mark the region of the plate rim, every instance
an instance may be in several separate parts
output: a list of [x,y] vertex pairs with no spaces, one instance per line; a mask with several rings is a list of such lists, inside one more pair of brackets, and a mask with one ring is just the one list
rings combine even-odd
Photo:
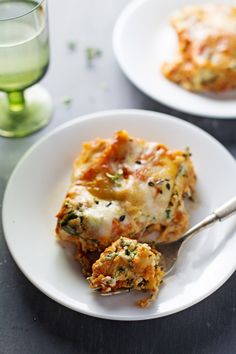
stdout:
[[179,107],[175,105],[172,101],[163,101],[158,98],[152,91],[147,88],[143,87],[135,77],[135,76],[131,74],[120,53],[120,43],[121,35],[123,31],[123,27],[132,15],[134,11],[145,3],[147,3],[152,0],[133,0],[125,6],[119,15],[117,19],[113,28],[112,37],[112,47],[114,55],[119,66],[122,71],[131,83],[133,83],[136,88],[155,101],[167,107],[175,110],[178,112],[188,114],[195,116],[199,118],[204,118],[224,120],[236,120],[236,114],[230,113],[226,113],[223,117],[223,115],[216,112],[214,113],[209,113],[209,112],[204,115],[200,113],[194,112],[187,108],[183,107]]
[[66,295],[65,299],[59,297],[55,295],[57,291],[55,288],[48,285],[44,287],[42,281],[37,282],[37,278],[31,275],[31,273],[20,264],[17,254],[11,247],[9,241],[6,230],[7,229],[6,202],[11,185],[15,175],[21,167],[25,160],[31,153],[52,136],[68,127],[75,125],[82,121],[85,121],[111,115],[131,115],[149,116],[157,119],[162,118],[172,121],[177,121],[184,126],[189,126],[199,131],[214,143],[218,145],[228,156],[236,166],[236,162],[233,156],[226,148],[226,147],[210,134],[197,126],[180,118],[167,114],[153,111],[137,109],[116,109],[112,110],[108,110],[82,115],[60,125],[53,129],[33,144],[22,156],[13,170],[7,183],[3,198],[2,211],[2,222],[4,238],[6,242],[9,251],[13,259],[20,270],[29,281],[44,294],[58,303],[77,312],[94,317],[99,318],[118,321],[139,321],[159,318],[171,315],[182,311],[195,305],[208,297],[221,287],[229,279],[236,269],[236,262],[234,269],[223,278],[221,282],[216,284],[211,290],[189,303],[179,307],[174,310],[165,311],[163,314],[141,314],[133,315],[129,318],[117,315],[112,315],[104,314],[106,315],[97,314],[93,311],[84,309],[80,309],[74,304],[69,301],[67,295]]

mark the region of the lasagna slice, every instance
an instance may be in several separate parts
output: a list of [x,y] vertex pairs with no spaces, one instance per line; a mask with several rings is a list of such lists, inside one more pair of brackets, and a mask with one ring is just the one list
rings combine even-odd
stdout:
[[186,7],[174,14],[171,21],[178,38],[178,44],[179,50],[175,60],[173,62],[165,63],[162,68],[163,74],[170,80],[180,85],[186,89],[197,92],[217,92],[224,91],[236,88],[236,7],[225,4],[207,4],[203,5]]
[[94,288],[102,293],[110,293],[125,289],[134,290],[148,290],[152,293],[150,297],[140,301],[139,305],[143,307],[147,306],[150,302],[154,300],[158,292],[158,288],[162,280],[164,273],[160,265],[161,254],[145,243],[139,243],[135,240],[123,237],[114,242],[101,254],[99,259],[92,265],[92,276],[88,278],[91,288]]
[[84,144],[82,152],[74,164],[72,182],[60,211],[57,216],[58,220],[56,230],[58,239],[73,243],[76,247],[76,257],[82,264],[85,275],[91,274],[91,265],[101,252],[113,242],[122,236],[131,238],[143,242],[151,242],[158,243],[176,240],[186,229],[188,225],[188,215],[185,208],[184,199],[192,196],[195,184],[195,175],[191,160],[189,151],[170,151],[165,145],[155,142],[150,142],[130,136],[126,131],[118,131],[112,139],[96,139]]

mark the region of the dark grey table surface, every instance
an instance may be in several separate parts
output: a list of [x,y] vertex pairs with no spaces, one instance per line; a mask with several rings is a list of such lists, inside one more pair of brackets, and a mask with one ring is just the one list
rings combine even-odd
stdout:
[[[119,322],[97,319],[74,312],[56,303],[43,294],[30,283],[19,270],[13,260],[6,246],[0,221],[0,353],[8,354],[69,353],[177,353],[185,354],[196,353],[232,354],[236,352],[236,273],[218,291],[200,303],[180,313],[155,320],[136,322]],[[9,176],[24,152],[37,140],[58,125],[80,115],[101,110],[120,108],[139,108],[169,113],[196,124],[217,138],[236,156],[236,120],[219,120],[195,117],[177,112],[150,99],[135,88],[124,76],[117,65],[112,51],[111,40],[112,28],[119,13],[128,0],[85,0],[50,0],[51,67],[42,82],[52,95],[55,109],[52,122],[43,130],[27,138],[12,140],[0,138],[0,208],[3,195]],[[103,55],[96,62],[93,68],[89,68],[86,63],[85,50],[89,46],[102,49]],[[72,97],[71,106],[63,105],[64,96]],[[70,42],[77,43],[76,50],[72,51],[69,47]]]

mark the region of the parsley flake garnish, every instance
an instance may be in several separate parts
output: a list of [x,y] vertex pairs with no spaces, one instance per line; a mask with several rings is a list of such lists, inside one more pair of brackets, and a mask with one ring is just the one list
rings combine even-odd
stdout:
[[129,256],[131,252],[129,251],[131,250],[125,249],[125,255]]
[[70,105],[72,102],[72,98],[68,96],[64,96],[62,99],[62,103],[63,102],[65,106],[70,106]]
[[171,214],[171,210],[170,209],[166,209],[165,211],[166,217],[166,219],[170,219]]
[[107,172],[108,173],[105,173],[108,178],[113,182],[117,184],[119,186],[121,186],[120,182],[119,184],[120,179],[123,175],[123,170],[121,169],[119,169],[115,175],[114,173],[114,175]]
[[77,47],[77,43],[74,41],[69,41],[67,44],[69,49],[72,51],[75,51]]
[[187,158],[192,156],[192,154],[189,147],[186,147],[185,151],[186,152],[182,155]]
[[93,63],[94,59],[95,59],[102,56],[102,50],[98,48],[88,47],[85,50],[86,58],[89,65],[91,65]]

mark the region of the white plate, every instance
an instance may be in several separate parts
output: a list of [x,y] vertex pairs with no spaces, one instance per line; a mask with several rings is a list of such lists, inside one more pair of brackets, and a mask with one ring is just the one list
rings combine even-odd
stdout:
[[78,264],[70,259],[63,248],[55,241],[54,232],[56,221],[55,216],[60,207],[70,182],[70,177],[73,161],[80,151],[83,142],[96,137],[111,137],[114,132],[125,127],[130,134],[150,140],[162,142],[173,148],[183,148],[190,146],[198,177],[197,187],[199,198],[199,205],[191,212],[191,224],[196,222],[236,194],[236,165],[234,159],[220,143],[200,129],[182,120],[159,113],[135,110],[122,110],[103,112],[81,117],[59,127],[35,144],[23,157],[10,178],[5,194],[3,208],[3,223],[7,244],[18,266],[31,282],[51,298],[72,309],[86,314],[109,319],[122,320],[143,320],[168,315],[193,305],[209,295],[225,282],[235,269],[236,265],[235,251],[236,247],[235,226],[235,218],[230,219],[200,234],[187,243],[172,275],[167,277],[157,300],[148,309],[140,309],[133,304],[140,294],[131,293],[117,296],[103,297],[89,289],[87,282],[82,275]]
[[[160,68],[163,62],[174,57],[177,46],[177,38],[169,23],[170,15],[177,9],[185,5],[196,4],[196,0],[135,0],[126,7],[119,18],[115,26],[113,36],[113,49],[118,62],[121,68],[129,79],[142,91],[154,99],[166,105],[185,112],[206,117],[219,118],[236,118],[235,105],[236,107],[236,91],[225,94],[206,95],[202,95],[189,92],[169,81],[160,73]],[[197,3],[205,3],[205,0],[198,0]],[[224,0],[225,3],[233,3],[229,0]],[[213,2],[223,2],[222,1],[211,1]]]

